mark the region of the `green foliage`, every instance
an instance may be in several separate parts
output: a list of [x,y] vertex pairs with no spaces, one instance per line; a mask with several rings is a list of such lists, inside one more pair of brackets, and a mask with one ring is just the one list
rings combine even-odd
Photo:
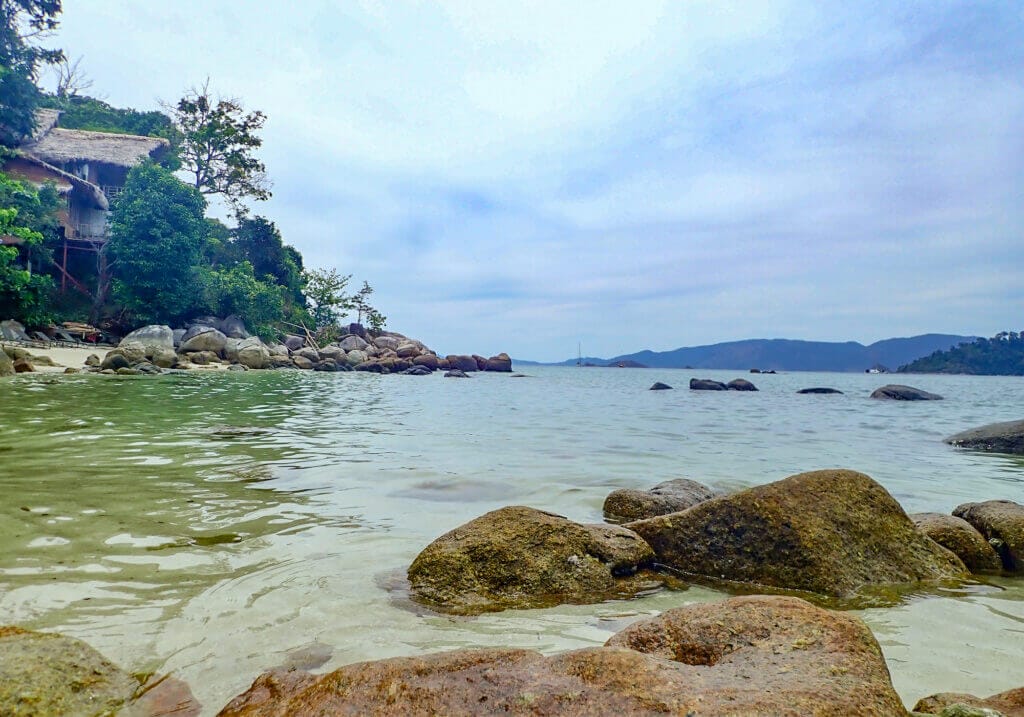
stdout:
[[202,282],[199,268],[208,227],[204,217],[206,202],[197,190],[181,182],[167,171],[153,164],[143,164],[131,170],[123,190],[115,203],[111,216],[111,236],[106,248],[111,260],[114,299],[140,323],[169,323],[187,316],[202,301]]
[[[48,322],[50,317],[47,311],[49,293],[52,288],[52,280],[47,276],[32,272],[19,261],[19,249],[15,246],[0,246],[0,315],[17,318],[29,325],[37,325]],[[43,242],[43,234],[24,225],[18,218],[18,210],[14,208],[0,208],[0,236],[13,237],[22,242],[26,248]]]
[[375,291],[367,281],[363,281],[363,286],[352,298],[352,308],[357,311],[357,321],[362,325],[364,317],[372,330],[376,332],[382,331],[386,322],[386,317],[370,304],[368,300],[370,295]]
[[309,270],[304,272],[306,297],[310,306],[309,312],[318,331],[327,328],[338,325],[341,318],[354,308],[353,297],[345,292],[346,287],[353,275],[341,275],[335,268],[318,270]]
[[263,143],[257,132],[263,128],[266,118],[261,111],[246,113],[237,99],[212,99],[207,84],[199,89],[193,89],[172,108],[174,122],[181,135],[179,154],[183,170],[192,175],[191,184],[205,195],[219,194],[238,213],[245,199],[266,200],[272,195],[264,164],[252,155]]
[[1024,375],[1024,334],[1016,332],[1003,332],[990,339],[979,338],[973,342],[961,344],[946,351],[937,351],[930,355],[899,368],[898,371],[904,373],[938,373],[988,375]]
[[178,169],[182,164],[177,156],[177,148],[181,141],[181,136],[170,117],[159,111],[140,111],[133,109],[116,108],[103,101],[87,96],[60,97],[53,95],[43,95],[38,106],[61,110],[60,124],[63,128],[167,138],[171,144],[171,150],[159,163],[172,171]]
[[61,51],[43,49],[34,45],[37,40],[46,36],[56,29],[61,8],[61,0],[1,0],[0,5],[0,143],[12,146],[35,129],[34,112],[40,95],[36,84],[40,65],[56,62],[63,58]]
[[285,245],[278,229],[273,223],[262,217],[258,216],[254,218],[243,217],[239,219],[238,227],[234,232],[234,244],[241,258],[251,263],[256,277],[267,277],[287,290],[292,301],[299,304],[304,304],[301,256],[294,248]]
[[255,276],[252,264],[246,260],[228,269],[214,270],[206,270],[205,277],[207,303],[208,309],[218,316],[238,315],[244,319],[248,327],[265,339],[270,339],[277,333],[273,325],[282,320],[284,308],[284,300],[282,296],[282,288],[272,283],[260,281]]

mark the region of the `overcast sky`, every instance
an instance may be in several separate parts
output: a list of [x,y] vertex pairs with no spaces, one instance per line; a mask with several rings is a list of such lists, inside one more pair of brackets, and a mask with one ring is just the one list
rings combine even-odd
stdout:
[[311,267],[333,266],[373,285],[390,328],[419,338],[441,353],[473,352],[545,360],[574,357],[578,341],[587,355],[601,356],[749,338],[870,341],[929,332],[989,335],[1024,325],[1024,6],[1019,2],[646,2],[301,2],[66,0],[57,44],[81,63],[95,83],[91,92],[118,106],[152,109],[209,78],[211,89],[268,114],[261,155],[274,182],[274,198],[253,208],[274,221]]

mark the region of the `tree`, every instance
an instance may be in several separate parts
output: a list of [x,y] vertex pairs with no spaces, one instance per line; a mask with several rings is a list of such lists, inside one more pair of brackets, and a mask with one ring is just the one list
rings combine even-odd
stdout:
[[257,133],[263,128],[266,118],[260,110],[246,113],[237,99],[211,99],[207,81],[202,88],[190,90],[175,106],[169,108],[174,122],[182,138],[179,153],[183,170],[191,175],[190,183],[204,195],[220,195],[237,212],[241,212],[243,201],[248,198],[261,201],[271,198],[270,183],[263,163],[253,156],[253,152],[261,147],[262,140]]
[[345,289],[353,275],[340,275],[337,269],[309,270],[304,273],[307,299],[311,306],[309,310],[318,331],[338,325],[340,319],[353,308],[353,297],[346,293]]
[[357,312],[357,319],[358,323],[362,324],[364,315],[371,328],[371,329],[378,332],[382,330],[386,322],[386,317],[370,304],[368,300],[374,289],[364,279],[363,286],[352,298],[352,306]]
[[292,301],[296,303],[303,303],[303,293],[301,257],[293,248],[284,244],[280,232],[274,223],[260,216],[253,217],[240,217],[237,227],[234,232],[235,244],[241,258],[250,262],[256,276],[260,278],[267,277],[287,290]]
[[34,43],[49,35],[58,25],[57,17],[61,11],[61,0],[0,0],[0,142],[9,146],[17,144],[23,136],[30,135],[35,126],[34,113],[40,94],[36,85],[40,65],[58,62],[64,57],[60,50],[41,49]]
[[80,96],[81,93],[93,87],[93,82],[81,67],[82,58],[81,56],[72,62],[65,57],[56,63],[57,78],[56,95],[59,99],[67,99]]
[[[48,322],[50,317],[47,312],[48,296],[53,284],[48,276],[32,272],[30,264],[26,267],[19,263],[19,246],[0,245],[0,315],[19,317],[25,324],[36,325]],[[44,235],[25,226],[18,219],[18,210],[14,208],[0,208],[0,235],[28,247],[42,242]]]
[[125,185],[112,210],[110,239],[106,246],[113,276],[113,298],[139,323],[167,323],[187,316],[202,300],[202,284],[199,270],[207,227],[204,217],[206,202],[198,190],[180,181],[167,171],[153,164],[143,164],[129,171]]
[[239,315],[254,332],[267,339],[271,338],[276,332],[273,325],[283,319],[284,312],[283,288],[272,283],[261,281],[254,276],[253,265],[247,261],[243,261],[228,269],[210,270],[206,272],[205,280],[208,310],[219,316]]

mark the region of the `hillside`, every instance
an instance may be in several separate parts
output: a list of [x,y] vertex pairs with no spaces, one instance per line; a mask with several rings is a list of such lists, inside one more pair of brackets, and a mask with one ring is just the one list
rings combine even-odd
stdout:
[[[692,347],[684,347],[669,351],[657,352],[647,350],[605,359],[586,357],[585,362],[604,365],[627,361],[634,361],[652,368],[710,368],[743,370],[754,368],[766,370],[859,372],[877,364],[892,368],[904,365],[938,350],[950,348],[960,343],[973,341],[974,337],[939,334],[927,334],[915,337],[886,339],[867,346],[856,342],[822,342],[780,339],[753,339]],[[576,359],[570,359],[554,365],[576,365]],[[516,361],[525,365],[531,362]]]
[[900,366],[898,371],[908,373],[942,373],[984,375],[1024,375],[1024,336],[1016,332],[1003,332],[990,339],[981,338],[952,347],[948,350],[938,350],[927,356]]

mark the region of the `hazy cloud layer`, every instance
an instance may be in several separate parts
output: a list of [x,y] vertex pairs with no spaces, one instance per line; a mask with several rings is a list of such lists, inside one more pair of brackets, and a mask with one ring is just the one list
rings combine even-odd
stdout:
[[275,220],[312,266],[336,266],[372,283],[391,326],[446,352],[507,352],[522,358],[559,359],[573,355],[578,340],[590,356],[756,337],[865,341],[924,332],[981,333],[1020,328],[1024,281],[1024,12],[1017,2],[842,3],[838,2],[446,3],[284,3],[67,1],[59,41],[71,57],[81,55],[98,92],[114,104],[149,108],[210,77],[212,87],[269,114],[263,157],[275,182],[275,197],[255,209]]

